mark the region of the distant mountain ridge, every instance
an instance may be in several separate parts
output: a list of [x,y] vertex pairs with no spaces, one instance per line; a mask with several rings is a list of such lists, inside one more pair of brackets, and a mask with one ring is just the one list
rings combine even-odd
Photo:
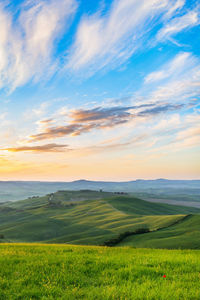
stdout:
[[191,201],[200,201],[200,180],[172,180],[164,179],[160,178],[155,180],[145,180],[141,179],[129,181],[120,182],[110,181],[92,181],[83,179],[70,182],[54,182],[32,181],[0,181],[0,202],[8,201],[12,201],[24,199],[28,197],[36,196],[40,196],[44,195],[48,193],[55,192],[59,190],[78,190],[82,189],[101,190],[112,192],[122,192],[135,193],[142,197],[169,197],[175,196],[186,200],[190,198]]

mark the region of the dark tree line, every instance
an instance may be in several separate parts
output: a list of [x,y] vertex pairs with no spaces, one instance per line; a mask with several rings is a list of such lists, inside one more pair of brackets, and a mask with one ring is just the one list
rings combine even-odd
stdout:
[[134,231],[127,231],[123,233],[121,233],[115,238],[113,238],[109,240],[104,242],[103,245],[103,246],[107,246],[111,247],[116,245],[125,239],[126,237],[134,235],[146,233],[150,232],[151,231],[147,228],[139,228]]

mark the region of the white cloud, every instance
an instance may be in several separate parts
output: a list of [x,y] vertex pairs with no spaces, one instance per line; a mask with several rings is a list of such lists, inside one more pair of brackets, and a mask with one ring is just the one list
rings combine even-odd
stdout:
[[68,66],[71,70],[76,71],[81,69],[88,68],[87,72],[92,73],[97,70],[102,69],[108,65],[115,66],[120,64],[127,60],[142,43],[144,35],[152,29],[159,21],[159,17],[165,12],[172,12],[174,5],[180,8],[180,0],[176,1],[164,0],[115,0],[112,5],[110,11],[105,15],[95,14],[91,16],[86,16],[82,18],[77,31],[75,41],[71,49]]
[[182,73],[188,66],[192,67],[195,65],[196,61],[196,60],[191,54],[187,52],[182,52],[184,53],[180,53],[174,57],[171,61],[167,62],[164,66],[162,66],[161,70],[153,72],[147,75],[145,79],[145,83],[151,83],[153,82],[162,80],[173,76],[174,77],[180,75],[182,75]]
[[0,25],[1,23],[0,30],[0,86],[2,85],[2,81],[4,80],[5,75],[4,73],[6,68],[9,63],[9,59],[8,54],[6,47],[8,43],[8,37],[10,33],[11,29],[11,18],[7,13],[3,11],[2,7],[0,5]]
[[[147,75],[144,80],[145,84],[140,92],[142,94],[146,93],[142,101],[149,102],[166,102],[164,101],[175,103],[175,102],[182,103],[188,103],[191,99],[199,97],[200,91],[200,60],[196,57],[190,53],[180,53],[171,60],[166,63],[158,70]],[[150,89],[149,91],[145,91],[148,86]]]
[[186,1],[184,0],[176,0],[178,1],[174,2],[174,4],[173,4],[165,15],[164,18],[166,18],[166,19],[173,15],[173,14],[181,9],[182,9],[185,4]]
[[200,128],[199,123],[197,127],[195,127],[187,129],[184,131],[180,132],[177,136],[177,141],[182,141],[189,140],[189,141],[194,138],[198,139],[198,143],[200,144]]
[[[184,7],[185,0],[114,0],[109,11],[103,14],[99,12],[90,16],[86,15],[82,17],[78,27],[74,42],[68,52],[67,63],[67,70],[78,71],[82,70],[85,76],[92,74],[96,71],[108,67],[113,68],[123,63],[130,58],[133,53],[141,47],[144,47],[144,40],[155,26],[164,22],[166,25],[157,33],[157,39],[160,40],[168,38],[186,28],[197,25],[199,21],[198,9],[191,11],[180,17],[176,17],[177,12]],[[60,57],[55,55],[56,46],[62,33],[68,25],[77,8],[77,0],[39,0],[37,1],[26,1],[20,7],[19,17],[14,15],[1,4],[0,7],[0,88],[7,87],[12,90],[32,80],[36,82],[43,79],[48,79],[60,67],[61,63]],[[166,76],[162,73],[155,73],[153,77],[163,78]]]
[[3,112],[5,113],[1,113],[0,116],[0,121],[4,121],[5,120],[7,116],[7,112]]
[[32,114],[31,112],[32,115],[41,116],[45,115],[47,111],[47,109],[50,105],[50,103],[48,102],[44,102],[40,104],[39,107],[36,108],[32,110]]
[[[158,147],[155,151],[173,151],[177,152],[178,151],[182,151],[185,149],[195,147],[199,147],[200,145],[200,115],[194,114],[190,114],[186,116],[182,116],[182,119],[180,125],[179,123],[177,128],[176,126],[176,131],[173,130],[173,135],[171,132],[171,140],[167,139],[162,147]],[[169,128],[168,127],[167,125],[165,131]]]
[[9,86],[9,88],[14,89],[32,79],[38,81],[45,72],[45,78],[55,71],[56,66],[56,62],[52,60],[53,49],[57,38],[62,29],[66,27],[67,23],[76,10],[77,5],[75,0],[52,0],[48,1],[42,0],[40,1],[32,2],[28,1],[26,6],[22,7],[20,14],[17,20],[13,21],[12,15],[1,6],[0,7],[0,21],[1,25],[0,32],[0,87],[4,87]]
[[192,27],[197,26],[200,22],[199,14],[198,10],[192,10],[194,11],[189,11],[188,13],[184,15],[173,19],[162,28],[160,30],[157,35],[156,39],[160,41],[161,40],[165,40],[169,39],[174,35],[182,31],[183,30],[188,29]]

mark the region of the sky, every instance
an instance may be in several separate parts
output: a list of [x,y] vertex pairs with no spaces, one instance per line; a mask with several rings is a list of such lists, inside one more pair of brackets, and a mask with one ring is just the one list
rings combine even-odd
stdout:
[[126,181],[124,180],[165,178],[172,179],[200,179],[200,5],[198,0],[96,0],[17,0],[13,1],[3,0],[0,3],[0,180],[24,180],[69,181],[79,179]]

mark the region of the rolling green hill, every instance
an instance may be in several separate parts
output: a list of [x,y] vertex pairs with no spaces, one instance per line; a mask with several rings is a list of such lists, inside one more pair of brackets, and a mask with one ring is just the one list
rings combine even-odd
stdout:
[[118,196],[107,200],[111,205],[119,210],[129,214],[138,215],[161,215],[182,214],[186,214],[191,213],[200,212],[200,209],[196,209],[189,207],[179,206],[166,204],[158,203],[153,203],[146,201],[133,197],[122,197]]
[[[53,194],[49,194],[43,197],[34,197],[0,206],[0,236],[4,236],[0,241],[17,242],[34,242],[57,243],[63,243],[93,245],[102,245],[107,241],[116,237],[126,232],[134,232],[139,229],[148,229],[148,231],[154,231],[163,228],[173,228],[177,222],[184,222],[185,215],[200,213],[199,209],[187,207],[147,202],[136,198],[125,195],[117,195],[113,193],[98,192],[87,190],[81,191],[59,191]],[[160,231],[137,235],[138,247],[146,247],[144,236],[148,236],[156,234],[162,235]],[[169,247],[175,248],[179,248],[177,241],[169,240]],[[199,216],[196,216],[197,220],[193,228],[199,232],[198,220]],[[186,222],[185,235],[191,229]],[[137,247],[137,243],[131,241],[131,245]],[[194,248],[189,242],[186,247]],[[195,247],[200,247],[200,240]],[[158,241],[155,247],[161,246]],[[136,237],[130,236],[129,238],[135,239]],[[168,245],[166,241],[164,248]],[[167,229],[163,229],[164,234]]]
[[175,248],[184,249],[200,249],[200,215],[191,215],[176,224],[172,225],[167,228],[161,229],[155,232],[151,232],[147,234],[133,235],[126,238],[120,243],[119,242],[118,246],[129,246],[151,248],[166,248],[171,249]]

